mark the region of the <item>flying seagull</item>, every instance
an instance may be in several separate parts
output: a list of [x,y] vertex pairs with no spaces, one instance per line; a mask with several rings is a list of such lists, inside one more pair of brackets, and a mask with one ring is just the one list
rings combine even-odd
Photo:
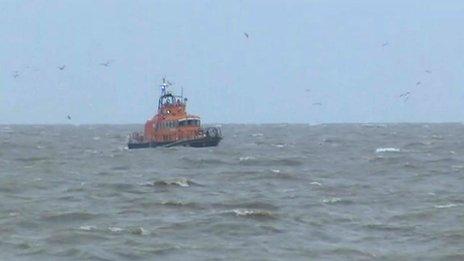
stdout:
[[18,71],[14,71],[13,73],[13,77],[16,78],[20,76],[20,75]]
[[320,102],[316,102],[311,105],[315,106],[322,106],[322,103]]
[[310,92],[310,89],[305,89],[306,92]]
[[404,103],[405,102],[408,101],[409,98],[411,93],[408,91],[399,95],[399,98],[403,98]]
[[249,34],[245,32],[244,35],[246,38],[249,38]]
[[415,85],[420,85],[421,83],[421,81],[419,81],[415,83],[417,84]]
[[425,70],[425,72],[429,74],[432,73],[430,70]]
[[389,42],[384,42],[382,45],[382,47],[387,47],[385,46],[389,45]]
[[66,67],[66,65],[61,65],[63,66],[59,66],[58,69],[60,70],[64,70]]
[[71,116],[69,115],[67,115],[67,119],[70,120],[71,120]]
[[110,65],[111,61],[109,60],[107,61],[99,64],[102,66],[108,67]]
[[406,97],[410,95],[410,92],[408,91],[399,95],[400,99],[402,97]]

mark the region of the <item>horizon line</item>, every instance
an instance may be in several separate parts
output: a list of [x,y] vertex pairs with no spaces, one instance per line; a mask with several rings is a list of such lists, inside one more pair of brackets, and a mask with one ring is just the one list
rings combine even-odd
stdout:
[[[433,121],[429,122],[419,121],[400,121],[396,122],[390,121],[379,122],[381,121],[363,122],[301,122],[259,122],[255,123],[249,122],[210,122],[202,123],[202,125],[280,125],[284,124],[289,125],[308,125],[337,124],[464,124],[464,120],[462,121]],[[22,123],[18,122],[8,123],[0,123],[0,127],[2,125],[25,125],[23,126],[32,125],[41,125],[45,126],[52,125],[68,125],[72,126],[87,125],[143,125],[146,123],[107,123],[103,122],[97,123],[66,123],[62,122],[50,123],[39,123],[41,122],[33,123]]]

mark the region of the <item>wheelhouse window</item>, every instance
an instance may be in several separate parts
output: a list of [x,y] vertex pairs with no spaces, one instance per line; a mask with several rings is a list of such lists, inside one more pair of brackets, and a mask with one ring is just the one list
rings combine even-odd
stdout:
[[184,119],[186,120],[182,120],[178,121],[178,126],[182,126],[180,127],[187,126],[200,126],[200,120],[194,119]]

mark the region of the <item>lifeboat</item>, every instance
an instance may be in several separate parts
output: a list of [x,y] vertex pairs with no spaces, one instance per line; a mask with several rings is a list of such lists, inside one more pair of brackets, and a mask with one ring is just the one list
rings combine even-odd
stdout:
[[186,108],[187,98],[171,93],[168,89],[172,84],[164,78],[161,87],[161,95],[158,101],[158,107],[157,114],[145,122],[144,132],[135,132],[129,135],[128,149],[158,147],[186,146],[193,147],[202,147],[217,146],[222,139],[221,129],[216,127],[202,128],[201,123],[200,116],[191,115],[187,113]]

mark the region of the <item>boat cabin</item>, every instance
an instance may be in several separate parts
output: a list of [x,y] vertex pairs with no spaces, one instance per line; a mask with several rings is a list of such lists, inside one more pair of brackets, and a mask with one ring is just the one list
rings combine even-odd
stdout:
[[194,139],[202,137],[200,117],[187,114],[186,107],[187,99],[182,96],[184,95],[174,95],[166,89],[171,85],[163,79],[163,83],[161,86],[161,95],[158,102],[158,110],[156,115],[147,121],[145,125],[144,140],[151,142],[171,142],[189,139]]

